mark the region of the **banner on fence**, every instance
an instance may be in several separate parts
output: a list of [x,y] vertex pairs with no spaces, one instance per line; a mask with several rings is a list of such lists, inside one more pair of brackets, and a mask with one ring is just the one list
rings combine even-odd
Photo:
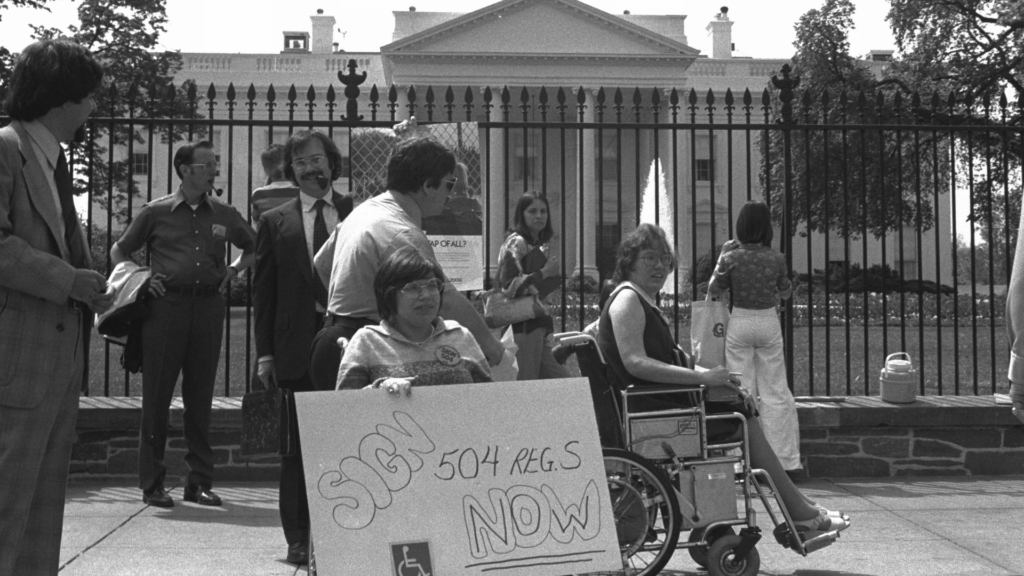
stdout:
[[556,380],[457,385],[415,388],[410,397],[393,397],[379,390],[295,394],[317,571],[322,576],[378,574],[399,576],[432,574],[479,575],[494,571],[511,576],[554,576],[572,573],[621,570],[622,566],[588,381],[581,378]]

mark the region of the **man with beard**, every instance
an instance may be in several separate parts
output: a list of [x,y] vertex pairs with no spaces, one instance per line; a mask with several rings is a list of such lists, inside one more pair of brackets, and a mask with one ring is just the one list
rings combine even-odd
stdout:
[[[322,325],[326,309],[327,290],[313,268],[313,257],[327,239],[330,231],[352,211],[352,198],[333,191],[331,182],[342,176],[342,157],[335,143],[323,133],[306,130],[292,135],[283,148],[283,175],[300,190],[300,196],[264,213],[258,227],[253,295],[255,311],[255,331],[258,360],[257,374],[264,388],[283,387],[299,393],[314,390],[309,374],[309,362],[313,338]],[[288,548],[287,561],[299,565],[308,563],[309,517],[301,453],[282,457],[279,491],[279,510]]]
[[9,82],[5,108],[13,122],[0,130],[0,488],[0,574],[52,575],[58,572],[68,467],[73,441],[92,313],[109,309],[114,297],[103,276],[91,269],[90,251],[73,202],[73,182],[61,141],[84,140],[83,124],[95,108],[94,96],[105,72],[88,50],[63,38],[32,43],[19,55]]
[[[182,374],[182,399],[184,406],[184,433],[188,449],[185,459],[190,469],[183,495],[185,500],[216,507],[222,502],[212,491],[213,455],[208,436],[214,384],[220,352],[225,314],[225,300],[231,280],[254,261],[255,233],[236,209],[209,197],[219,166],[210,141],[185,144],[176,151],[172,164],[182,183],[176,192],[145,205],[110,251],[113,264],[128,260],[131,253],[148,246],[153,273],[150,286],[149,311],[142,328],[143,403],[139,448],[139,476],[145,504],[171,508],[173,501],[164,488],[166,469],[164,458],[170,405],[178,377]],[[230,266],[225,267],[227,241],[244,251]]]

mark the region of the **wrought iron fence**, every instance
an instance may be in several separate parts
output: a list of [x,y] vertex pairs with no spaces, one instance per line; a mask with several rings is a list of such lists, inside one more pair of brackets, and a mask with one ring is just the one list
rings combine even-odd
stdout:
[[[786,68],[757,94],[653,88],[446,88],[439,103],[433,87],[412,88],[365,89],[353,63],[338,78],[346,85],[343,115],[334,88],[306,90],[304,103],[293,85],[281,103],[272,85],[259,98],[252,84],[243,99],[231,84],[224,95],[212,84],[202,98],[194,83],[184,88],[189,118],[161,118],[102,115],[88,120],[89,143],[74,150],[75,173],[88,195],[86,222],[98,268],[107,273],[109,247],[142,203],[175,189],[170,158],[182,139],[211,138],[222,157],[221,198],[251,218],[247,194],[263,183],[258,155],[269,142],[280,142],[297,129],[322,129],[338,142],[345,156],[347,180],[337,185],[363,200],[382,190],[384,164],[395,139],[385,130],[409,115],[458,133],[461,158],[471,165],[471,187],[485,203],[485,270],[490,270],[515,201],[524,189],[548,192],[564,280],[555,305],[557,330],[578,329],[597,318],[597,286],[610,277],[616,245],[643,217],[667,229],[680,255],[676,279],[666,286],[663,308],[687,348],[691,300],[700,296],[722,243],[733,236],[734,217],[747,199],[766,201],[776,218],[776,241],[799,281],[795,296],[780,308],[791,388],[803,395],[876,394],[877,376],[887,354],[905,350],[915,358],[922,394],[994,393],[1005,380],[1008,344],[1000,327],[1021,201],[1024,98],[964,101],[953,95],[812,93],[796,90]],[[232,292],[220,378],[225,396],[248,391],[254,357],[248,276]],[[140,395],[140,378],[118,368],[119,349],[95,337],[90,357],[90,394]],[[155,97],[181,97],[174,89]],[[119,96],[113,87],[107,105]]]

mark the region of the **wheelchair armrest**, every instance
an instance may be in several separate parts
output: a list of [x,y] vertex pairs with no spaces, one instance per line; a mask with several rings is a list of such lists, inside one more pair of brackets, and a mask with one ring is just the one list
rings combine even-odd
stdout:
[[552,338],[556,346],[560,346],[573,347],[592,343],[594,349],[600,359],[602,365],[606,365],[607,363],[595,339],[588,335],[581,332],[565,332],[552,334]]
[[702,385],[668,384],[646,384],[641,387],[631,384],[625,388],[625,394],[638,393],[688,393],[701,392],[706,388]]

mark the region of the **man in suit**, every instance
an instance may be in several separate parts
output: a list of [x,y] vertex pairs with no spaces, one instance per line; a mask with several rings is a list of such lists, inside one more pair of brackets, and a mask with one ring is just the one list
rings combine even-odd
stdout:
[[[280,386],[298,393],[315,390],[308,374],[313,337],[321,327],[326,310],[327,289],[313,269],[313,256],[327,239],[329,232],[353,210],[352,198],[333,192],[331,183],[342,175],[341,155],[335,143],[321,132],[302,131],[291,136],[283,148],[285,176],[302,192],[299,196],[263,214],[258,227],[253,295],[255,311],[255,330],[258,361],[257,375],[265,388]],[[304,565],[308,561],[309,519],[301,453],[282,457],[279,497],[280,515],[288,547],[287,562]]]
[[73,203],[73,181],[61,143],[84,137],[83,124],[94,109],[93,94],[102,81],[103,69],[88,51],[66,39],[36,42],[21,52],[14,69],[5,106],[12,124],[0,130],[0,488],[0,575],[58,573],[66,485],[84,367],[87,331],[91,328],[92,312],[104,312],[114,300],[103,276],[91,270],[90,252]]

